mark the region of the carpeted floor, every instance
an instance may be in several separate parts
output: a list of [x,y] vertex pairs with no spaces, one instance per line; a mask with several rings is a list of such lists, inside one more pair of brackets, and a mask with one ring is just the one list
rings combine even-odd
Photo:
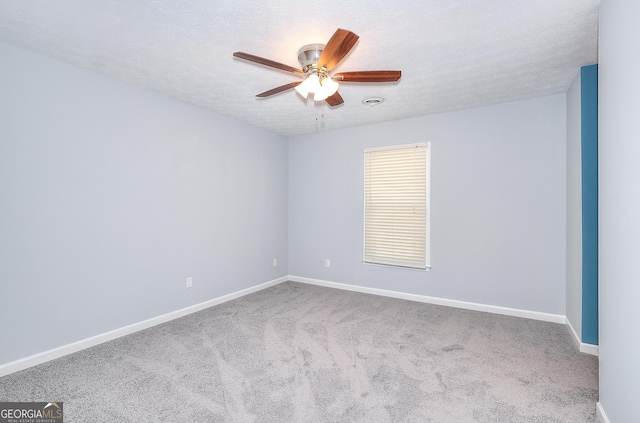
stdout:
[[578,352],[566,327],[562,325],[438,306],[289,282],[205,310],[5,377],[0,378],[0,401],[64,401],[65,423],[130,422],[505,422],[596,422],[595,405],[598,398],[598,359]]

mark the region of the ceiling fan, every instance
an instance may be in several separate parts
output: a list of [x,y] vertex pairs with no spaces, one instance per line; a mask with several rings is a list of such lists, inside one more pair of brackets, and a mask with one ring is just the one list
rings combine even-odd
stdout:
[[336,106],[345,102],[338,92],[339,82],[394,82],[399,80],[402,72],[398,70],[378,70],[347,72],[342,72],[331,75],[330,73],[352,49],[360,37],[349,30],[337,29],[326,45],[320,44],[311,44],[303,46],[298,53],[298,59],[301,65],[301,69],[243,52],[235,52],[232,56],[303,76],[303,81],[296,81],[269,90],[256,95],[256,97],[267,97],[293,88],[306,99],[311,92],[315,101],[325,101],[331,106]]

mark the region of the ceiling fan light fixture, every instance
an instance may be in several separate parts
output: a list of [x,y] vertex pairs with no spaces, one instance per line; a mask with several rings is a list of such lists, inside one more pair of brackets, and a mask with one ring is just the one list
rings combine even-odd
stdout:
[[[267,97],[294,88],[303,98],[307,99],[309,94],[313,92],[315,101],[325,101],[332,107],[342,105],[344,101],[338,90],[339,82],[397,82],[401,76],[401,70],[373,70],[349,72],[331,73],[338,64],[346,57],[356,44],[359,38],[355,33],[344,29],[338,28],[326,44],[309,44],[302,47],[298,52],[298,58],[301,68],[297,68],[268,59],[243,52],[234,52],[232,56],[245,60],[298,75],[303,77],[304,81],[297,81],[282,85],[256,95],[260,98]],[[364,104],[374,105],[373,101]]]

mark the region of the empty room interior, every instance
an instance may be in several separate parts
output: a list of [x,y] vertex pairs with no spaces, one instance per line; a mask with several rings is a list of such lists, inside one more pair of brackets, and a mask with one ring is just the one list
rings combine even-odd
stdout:
[[[629,0],[511,1],[333,1],[308,5],[279,0],[264,2],[139,1],[91,2],[0,1],[0,399],[0,403],[61,403],[67,422],[131,421],[488,422],[636,422],[640,413],[640,273],[637,268],[640,204],[640,84],[638,4]],[[411,211],[421,219],[407,234],[395,234],[380,248],[375,226],[386,212],[375,213],[376,171],[395,183],[402,178],[374,160],[402,150],[420,151],[420,206]],[[418,261],[406,264],[404,248],[417,251]],[[397,209],[399,187],[385,191]]]

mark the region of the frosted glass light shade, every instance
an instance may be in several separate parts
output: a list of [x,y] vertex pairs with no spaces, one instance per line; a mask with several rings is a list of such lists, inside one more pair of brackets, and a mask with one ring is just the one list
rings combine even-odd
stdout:
[[302,83],[295,87],[296,91],[306,99],[309,93],[316,93],[321,87],[319,78],[317,74],[313,73],[306,78]]
[[325,100],[328,96],[326,92],[323,90],[319,91],[314,94],[314,101],[321,101]]
[[314,97],[314,101],[322,101],[334,94],[338,90],[339,86],[337,82],[333,80],[329,77],[322,79],[320,90],[316,91]]

